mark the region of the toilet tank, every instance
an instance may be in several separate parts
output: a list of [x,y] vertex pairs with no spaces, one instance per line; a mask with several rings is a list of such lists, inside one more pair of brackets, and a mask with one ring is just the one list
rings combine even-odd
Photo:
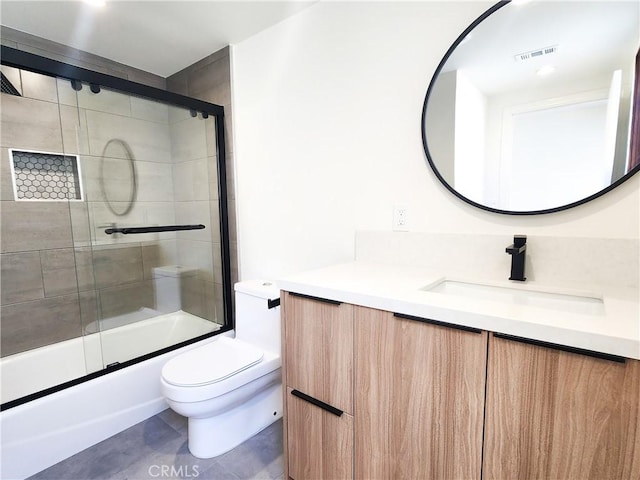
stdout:
[[[280,291],[274,283],[266,281],[243,281],[235,284],[235,326],[236,338],[254,345],[268,351],[280,354],[281,347],[280,312],[279,300],[280,296]],[[278,306],[272,306],[273,300],[278,300]]]

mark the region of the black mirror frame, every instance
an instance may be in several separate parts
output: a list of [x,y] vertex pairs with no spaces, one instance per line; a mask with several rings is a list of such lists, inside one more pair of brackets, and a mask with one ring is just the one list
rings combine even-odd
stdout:
[[[488,17],[511,2],[513,0],[501,0],[486,11],[462,32],[447,51],[437,67],[429,84],[423,105],[421,123],[421,131],[423,147],[429,164],[433,172],[440,182],[454,195],[468,204],[486,211],[507,215],[534,215],[554,213],[582,205],[607,193],[626,181],[640,171],[640,164],[637,165],[619,179],[603,189],[589,196],[575,202],[549,209],[526,211],[514,211],[498,209],[481,204],[466,197],[454,189],[442,176],[435,165],[428,147],[425,122],[428,102],[434,85],[445,64],[456,48],[472,30]],[[636,95],[632,102],[633,118],[640,114],[634,106],[639,100]],[[640,137],[640,133],[632,130],[631,139]],[[634,130],[640,130],[640,122],[636,120]],[[635,78],[636,90],[640,79]]]

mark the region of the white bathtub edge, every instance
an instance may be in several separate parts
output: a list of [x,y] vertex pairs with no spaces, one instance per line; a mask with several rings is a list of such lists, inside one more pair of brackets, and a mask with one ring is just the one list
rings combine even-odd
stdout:
[[150,359],[13,408],[0,413],[0,427],[1,441],[0,460],[2,465],[0,476],[3,480],[21,480],[41,471],[168,408],[160,390],[160,374],[162,367],[167,360],[184,351],[217,340],[213,337],[191,345]]

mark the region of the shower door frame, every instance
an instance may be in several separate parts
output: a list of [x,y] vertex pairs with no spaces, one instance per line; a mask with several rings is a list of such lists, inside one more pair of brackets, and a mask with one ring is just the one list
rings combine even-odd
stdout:
[[221,243],[221,256],[224,324],[217,330],[114,365],[110,365],[98,371],[28,395],[0,405],[0,412],[8,409],[65,389],[132,365],[234,329],[234,320],[232,298],[231,271],[227,183],[224,114],[225,107],[158,88],[86,69],[3,45],[1,45],[0,64],[48,76],[94,85],[188,109],[194,112],[215,116],[216,162],[217,169]]

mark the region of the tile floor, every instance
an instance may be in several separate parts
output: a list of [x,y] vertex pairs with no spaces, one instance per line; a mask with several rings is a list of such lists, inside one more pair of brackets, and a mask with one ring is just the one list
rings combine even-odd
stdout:
[[278,421],[229,452],[213,459],[198,459],[189,453],[187,445],[187,418],[178,415],[169,409],[136,425],[53,466],[31,477],[30,480],[157,480],[176,479],[221,480],[256,479],[279,480],[283,479],[282,434],[282,420]]

